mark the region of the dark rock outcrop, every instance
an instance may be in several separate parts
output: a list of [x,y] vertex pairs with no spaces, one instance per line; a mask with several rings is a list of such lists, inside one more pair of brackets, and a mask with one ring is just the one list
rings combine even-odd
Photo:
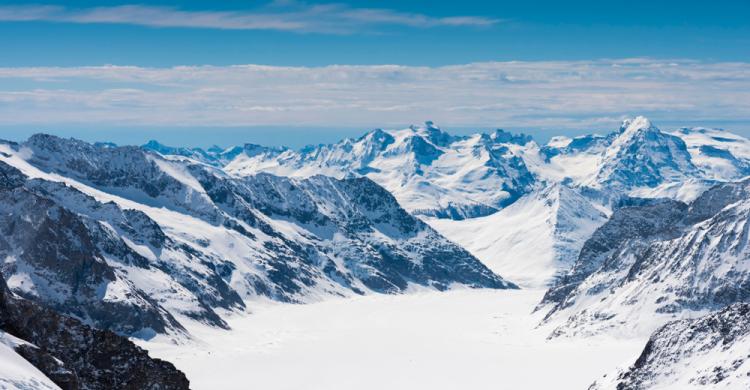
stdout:
[[7,288],[4,281],[0,275],[0,329],[32,344],[17,346],[16,351],[63,389],[189,389],[188,379],[170,363],[149,357],[148,353],[125,338],[110,331],[93,329],[76,320],[22,298],[15,297]]

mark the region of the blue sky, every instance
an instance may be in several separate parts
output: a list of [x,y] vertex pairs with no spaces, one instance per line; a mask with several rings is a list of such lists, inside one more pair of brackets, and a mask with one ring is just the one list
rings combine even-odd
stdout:
[[[657,124],[724,126],[748,134],[748,64],[750,60],[750,1],[547,1],[507,2],[467,1],[455,2],[399,1],[298,2],[198,1],[189,2],[41,1],[35,4],[0,1],[0,110],[0,137],[17,139],[38,130],[91,139],[111,139],[131,144],[150,137],[194,144],[256,142],[293,145],[330,141],[374,127],[397,127],[430,119],[454,129],[501,127],[526,130],[544,139],[551,132],[572,133],[611,128],[625,115],[649,114]],[[247,69],[235,65],[265,65]],[[341,69],[332,65],[358,65]],[[386,69],[375,65],[399,65]]]

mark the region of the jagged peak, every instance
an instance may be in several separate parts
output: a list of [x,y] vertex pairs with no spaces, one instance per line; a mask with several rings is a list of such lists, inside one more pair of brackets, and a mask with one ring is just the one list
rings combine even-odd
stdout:
[[70,141],[82,143],[84,142],[73,138],[66,139],[58,136],[46,133],[35,133],[28,138],[27,142],[32,143],[46,142],[50,141],[54,142],[65,141]]
[[[73,138],[65,138],[54,135],[43,133],[38,133],[29,137],[23,144],[29,146],[47,150],[63,151],[64,150],[68,153],[76,151],[85,151],[98,149],[98,147],[88,142]],[[130,147],[124,145],[123,147],[109,148],[112,149],[125,149]]]
[[437,146],[446,146],[455,140],[455,137],[444,131],[432,121],[425,121],[423,126],[411,125],[407,128],[414,133],[414,136],[418,136],[424,138],[431,143]]
[[495,142],[502,143],[509,143],[516,144],[521,146],[525,145],[533,140],[533,137],[524,133],[515,133],[501,129],[497,129],[489,135],[491,139]]

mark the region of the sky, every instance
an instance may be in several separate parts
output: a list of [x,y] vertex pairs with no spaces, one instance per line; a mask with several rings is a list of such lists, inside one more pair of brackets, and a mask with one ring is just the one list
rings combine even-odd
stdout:
[[0,3],[0,138],[20,140],[36,132],[123,143],[140,143],[150,139],[189,146],[250,142],[297,147],[310,143],[331,142],[375,128],[399,128],[431,119],[453,134],[500,128],[528,132],[543,141],[551,135],[611,131],[625,116],[646,115],[661,127],[696,126],[721,127],[750,136],[750,2],[744,0],[684,1],[460,1],[303,2],[294,0],[264,1],[148,1],[42,1]]

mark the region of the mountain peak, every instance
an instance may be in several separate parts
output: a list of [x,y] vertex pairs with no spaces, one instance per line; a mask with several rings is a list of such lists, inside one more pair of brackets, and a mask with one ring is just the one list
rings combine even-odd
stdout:
[[430,142],[436,146],[444,147],[451,143],[454,139],[454,137],[441,129],[440,127],[436,125],[431,121],[425,121],[423,126],[412,125],[408,128],[418,135],[426,138]]
[[620,130],[621,133],[630,133],[635,132],[639,130],[647,130],[653,128],[655,128],[649,119],[644,116],[638,116],[632,119],[627,119],[623,120]]

